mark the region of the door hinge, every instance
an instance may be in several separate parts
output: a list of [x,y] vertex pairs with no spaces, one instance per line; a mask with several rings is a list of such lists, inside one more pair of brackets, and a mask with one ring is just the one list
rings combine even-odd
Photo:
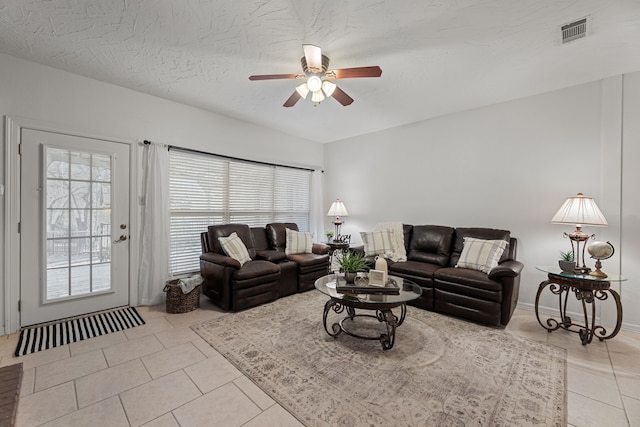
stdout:
[[19,143],[18,146],[18,155],[21,155],[22,153],[22,143]]
[[18,303],[18,312],[21,312],[21,300],[19,300]]

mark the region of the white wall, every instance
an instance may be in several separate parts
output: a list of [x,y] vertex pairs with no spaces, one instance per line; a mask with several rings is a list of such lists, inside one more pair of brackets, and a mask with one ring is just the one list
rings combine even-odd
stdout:
[[[616,245],[616,259],[603,262],[605,272],[615,273],[621,264],[623,274],[631,278],[621,286],[626,327],[640,329],[640,312],[632,309],[640,303],[640,288],[634,285],[640,277],[640,222],[640,195],[635,189],[639,179],[640,143],[640,72],[624,76],[624,93],[622,76],[563,90],[426,121],[323,146],[229,118],[0,54],[0,115],[48,122],[57,127],[128,140],[148,139],[233,156],[292,165],[321,167],[324,159],[325,211],[337,196],[345,201],[350,213],[342,232],[354,234],[370,229],[379,221],[400,220],[406,223],[507,228],[519,239],[519,258],[525,265],[521,286],[520,304],[529,308],[544,274],[535,270],[536,265],[555,264],[558,251],[567,249],[569,242],[561,234],[571,228],[552,224],[548,221],[567,196],[580,192],[595,198],[610,223],[610,227],[585,229]],[[0,225],[3,221],[5,196],[0,198]],[[0,294],[0,319],[4,318],[4,294]],[[0,150],[0,174],[4,177],[4,157]],[[611,311],[605,306],[605,319],[611,319]],[[555,302],[547,298],[542,302],[551,307]],[[325,228],[332,229],[329,217]],[[0,260],[5,258],[0,246]],[[624,98],[624,121],[621,113]],[[4,230],[0,231],[4,243]]]
[[[0,116],[19,117],[48,123],[57,128],[85,133],[90,136],[102,136],[133,141],[146,139],[230,156],[288,165],[318,168],[322,167],[323,145],[294,137],[156,97],[68,73],[5,55],[0,54]],[[6,196],[0,197],[0,224],[4,224],[4,206]],[[4,150],[0,151],[0,174],[4,185]],[[5,291],[0,296],[0,319],[4,319]],[[0,230],[1,241],[5,242],[5,230]],[[4,253],[0,247],[0,260],[4,260]],[[2,283],[2,289],[6,290],[7,283]],[[0,276],[4,278],[4,264]],[[1,334],[5,325],[0,325]]]
[[[621,248],[620,236],[630,234],[622,231],[620,223],[620,143],[620,120],[621,78],[613,78],[514,101],[451,115],[329,144],[325,151],[325,204],[338,197],[344,201],[350,214],[343,226],[343,233],[355,236],[361,231],[370,230],[377,222],[398,220],[406,223],[488,227],[508,229],[519,240],[518,259],[524,263],[519,302],[522,307],[532,308],[539,283],[547,277],[535,266],[556,264],[559,251],[570,249],[570,243],[561,233],[572,231],[571,227],[550,224],[550,219],[566,198],[580,192],[595,199],[611,225],[606,228],[584,227],[587,233],[596,233],[599,240],[610,240],[623,256],[626,249],[637,260],[640,248],[631,248],[630,237]],[[625,326],[640,328],[640,315],[629,308],[640,302],[640,295],[627,292],[622,303],[628,307]],[[618,273],[618,263],[614,260],[604,261],[604,271]],[[547,308],[558,306],[549,293],[540,303]],[[636,196],[628,212],[638,212],[640,197]],[[604,321],[611,319],[612,306],[604,305]],[[640,107],[640,94],[636,94],[635,115]],[[625,160],[632,141],[625,140]],[[629,271],[629,276],[640,278],[640,272]],[[624,179],[633,183],[633,176]],[[640,80],[636,72],[633,81]],[[640,131],[635,130],[636,141]]]
[[640,282],[640,189],[640,139],[640,72],[624,75],[624,97],[622,149],[622,231],[620,248],[621,256],[621,265],[624,276],[628,276],[629,281],[623,283],[621,287],[622,303],[625,308],[624,321],[636,325],[640,325],[640,286],[637,286]]

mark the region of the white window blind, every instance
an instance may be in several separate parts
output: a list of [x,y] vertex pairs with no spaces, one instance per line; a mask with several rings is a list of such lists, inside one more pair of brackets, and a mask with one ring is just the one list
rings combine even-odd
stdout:
[[170,257],[169,264],[170,274],[174,275],[198,271],[201,251],[200,235],[209,225],[229,223],[240,223],[252,226],[263,226],[271,222],[295,222],[302,232],[309,230],[310,186],[311,171],[302,169],[248,162],[211,155],[171,149],[169,159],[170,233]]

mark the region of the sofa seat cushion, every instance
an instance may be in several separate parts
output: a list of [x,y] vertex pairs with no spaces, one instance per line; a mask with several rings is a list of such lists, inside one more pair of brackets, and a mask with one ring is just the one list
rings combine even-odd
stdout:
[[442,268],[440,266],[423,262],[413,261],[408,261],[404,262],[399,262],[389,265],[389,270],[391,274],[395,273],[399,273],[407,275],[416,276],[427,278],[432,278],[436,271]]
[[239,270],[234,271],[232,289],[241,289],[272,281],[277,281],[280,274],[280,267],[277,265],[267,261],[259,260],[246,262]]
[[437,270],[434,275],[434,279],[438,281],[449,282],[455,283],[489,291],[496,292],[502,291],[502,284],[501,282],[490,279],[487,274],[476,270],[461,268],[449,267]]

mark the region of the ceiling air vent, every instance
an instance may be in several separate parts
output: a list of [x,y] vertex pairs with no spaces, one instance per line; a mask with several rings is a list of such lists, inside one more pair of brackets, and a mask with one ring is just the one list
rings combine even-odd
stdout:
[[582,38],[586,36],[586,31],[587,17],[579,20],[566,24],[561,27],[561,39],[563,44],[578,39]]

